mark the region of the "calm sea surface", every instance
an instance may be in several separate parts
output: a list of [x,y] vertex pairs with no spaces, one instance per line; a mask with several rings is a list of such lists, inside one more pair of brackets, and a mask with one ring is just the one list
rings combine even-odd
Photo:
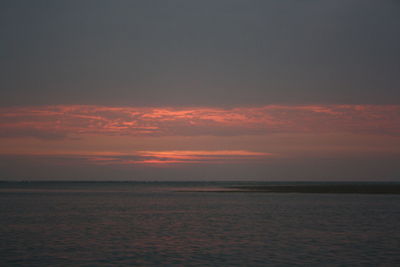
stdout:
[[[304,266],[400,266],[400,195],[331,194],[207,192],[208,189],[234,185],[227,183],[0,183],[0,266],[120,266],[125,265],[148,266]],[[203,192],[192,192],[197,189]]]

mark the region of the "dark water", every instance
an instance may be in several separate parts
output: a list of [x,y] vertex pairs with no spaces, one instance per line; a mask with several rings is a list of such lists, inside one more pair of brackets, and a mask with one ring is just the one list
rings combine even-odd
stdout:
[[121,266],[125,265],[148,266],[295,266],[400,266],[400,195],[322,194],[300,194],[217,192],[177,192],[176,189],[216,188],[227,184],[207,183],[0,183],[0,266]]

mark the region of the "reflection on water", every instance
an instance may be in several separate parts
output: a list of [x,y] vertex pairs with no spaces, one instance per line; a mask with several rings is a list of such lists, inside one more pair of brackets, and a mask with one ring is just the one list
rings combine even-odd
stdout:
[[308,265],[395,266],[400,262],[400,232],[398,225],[400,218],[400,195],[365,195],[244,193],[192,192],[192,188],[202,191],[227,185],[215,183],[27,183],[23,184],[0,184],[0,265],[8,266],[99,265],[143,265],[164,266],[173,265],[196,266],[223,266]]

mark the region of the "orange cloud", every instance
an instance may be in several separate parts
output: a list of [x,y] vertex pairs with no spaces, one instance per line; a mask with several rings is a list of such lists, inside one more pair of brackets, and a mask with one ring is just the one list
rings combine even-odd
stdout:
[[234,161],[238,162],[253,159],[261,159],[274,155],[270,153],[255,152],[242,150],[228,151],[230,150],[216,151],[207,151],[199,150],[197,151],[139,151],[137,154],[145,158],[149,158],[151,159],[143,162],[144,163],[166,163],[164,162],[173,163],[221,163],[230,161]]
[[206,107],[188,108],[163,108],[119,107],[75,105],[68,106],[59,105],[57,106],[23,107],[16,107],[0,108],[0,137],[33,137],[47,139],[53,139],[71,137],[87,134],[129,136],[198,136],[202,135],[221,136],[248,135],[262,135],[270,133],[333,133],[338,132],[395,135],[400,135],[400,105],[319,105],[297,106],[272,105],[257,107],[241,107],[226,109]]
[[38,157],[67,158],[74,159],[79,159],[83,161],[99,165],[122,165],[145,164],[161,165],[172,164],[194,164],[205,163],[209,164],[232,163],[240,163],[252,160],[250,161],[264,160],[275,155],[271,153],[266,153],[241,150],[234,150],[212,151],[201,150],[185,151],[180,150],[178,151],[135,151],[129,152],[99,151],[95,152],[87,151],[59,152],[55,151],[47,153],[25,153],[21,156]]

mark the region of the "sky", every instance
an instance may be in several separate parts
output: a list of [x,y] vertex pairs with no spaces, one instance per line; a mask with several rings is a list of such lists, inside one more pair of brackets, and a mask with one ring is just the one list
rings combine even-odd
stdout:
[[68,180],[201,181],[246,180],[274,181],[400,181],[400,15],[400,2],[395,0],[202,0],[80,1],[2,0],[0,7],[0,180]]

